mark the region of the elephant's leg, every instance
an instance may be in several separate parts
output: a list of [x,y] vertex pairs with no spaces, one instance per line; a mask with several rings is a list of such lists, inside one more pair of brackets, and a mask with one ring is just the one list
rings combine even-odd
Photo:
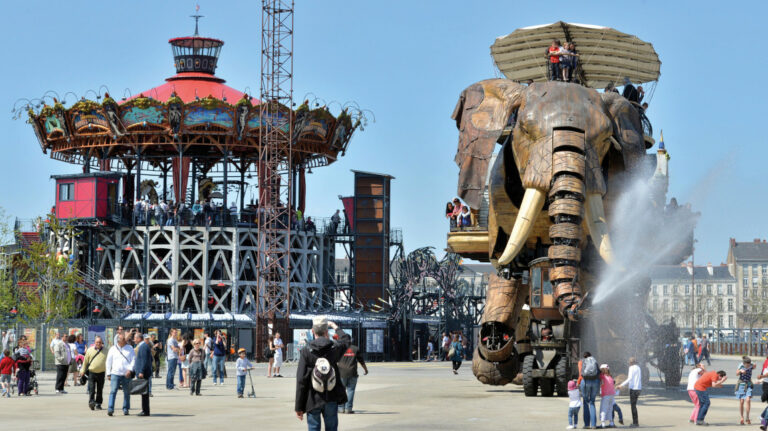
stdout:
[[575,309],[581,301],[581,289],[578,283],[578,275],[581,257],[580,243],[582,236],[581,224],[584,214],[585,188],[584,183],[585,157],[578,145],[579,138],[583,142],[583,134],[572,132],[562,133],[563,139],[556,139],[553,155],[553,178],[549,196],[550,201],[549,215],[553,223],[550,229],[550,238],[552,242],[548,254],[553,266],[549,274],[560,312],[572,320],[576,319]]
[[507,280],[492,274],[488,284],[485,309],[481,322],[480,339],[473,360],[473,372],[479,381],[485,384],[502,385],[509,383],[517,374],[519,368],[515,346],[515,337],[521,311],[527,293],[518,279]]

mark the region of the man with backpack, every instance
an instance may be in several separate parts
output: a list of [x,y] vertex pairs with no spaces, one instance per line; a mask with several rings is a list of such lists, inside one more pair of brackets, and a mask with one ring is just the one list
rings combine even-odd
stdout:
[[[312,331],[314,338],[310,343],[301,350],[297,373],[295,405],[295,411],[298,419],[302,421],[305,411],[307,415],[308,430],[312,431],[321,429],[321,414],[327,431],[336,431],[338,427],[338,406],[347,402],[346,391],[340,380],[338,367],[337,363],[349,347],[350,339],[334,322],[328,322],[324,316],[318,316],[313,319]],[[335,330],[340,339],[337,343],[328,338],[328,327]]]
[[583,399],[583,403],[584,411],[583,415],[584,419],[584,426],[594,428],[596,427],[597,418],[595,404],[596,398],[600,390],[600,381],[599,377],[600,373],[599,367],[596,358],[593,357],[590,352],[583,353],[583,359],[578,362],[579,375],[578,382]]

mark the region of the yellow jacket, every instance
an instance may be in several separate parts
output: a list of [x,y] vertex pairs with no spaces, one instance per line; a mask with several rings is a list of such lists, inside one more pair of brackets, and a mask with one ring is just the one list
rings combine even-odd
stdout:
[[106,365],[107,353],[103,347],[100,351],[96,351],[95,347],[91,346],[87,350],[85,354],[84,361],[81,369],[85,372],[88,371],[96,373],[104,373],[106,370]]

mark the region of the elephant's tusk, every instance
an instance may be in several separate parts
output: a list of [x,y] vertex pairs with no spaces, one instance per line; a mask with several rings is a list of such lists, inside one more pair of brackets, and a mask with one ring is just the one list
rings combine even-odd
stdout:
[[533,228],[534,222],[544,206],[545,198],[545,193],[540,190],[532,188],[528,188],[525,192],[519,212],[505,248],[501,256],[498,260],[499,265],[505,265],[511,262],[517,255],[524,245]]
[[602,197],[600,194],[589,194],[586,200],[586,220],[588,229],[597,250],[601,257],[609,264],[613,262],[614,256],[609,234],[608,226],[606,222]]

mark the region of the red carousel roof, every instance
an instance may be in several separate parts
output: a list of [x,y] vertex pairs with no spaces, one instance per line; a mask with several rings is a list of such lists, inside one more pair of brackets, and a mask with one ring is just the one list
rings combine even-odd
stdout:
[[[125,100],[127,101],[141,96],[149,97],[162,102],[167,102],[170,97],[174,93],[186,103],[190,103],[208,96],[234,104],[244,96],[244,93],[237,90],[224,84],[225,80],[206,73],[194,72],[183,72],[166,79],[166,83],[142,92]],[[252,105],[258,105],[259,101],[254,98],[251,101]]]

